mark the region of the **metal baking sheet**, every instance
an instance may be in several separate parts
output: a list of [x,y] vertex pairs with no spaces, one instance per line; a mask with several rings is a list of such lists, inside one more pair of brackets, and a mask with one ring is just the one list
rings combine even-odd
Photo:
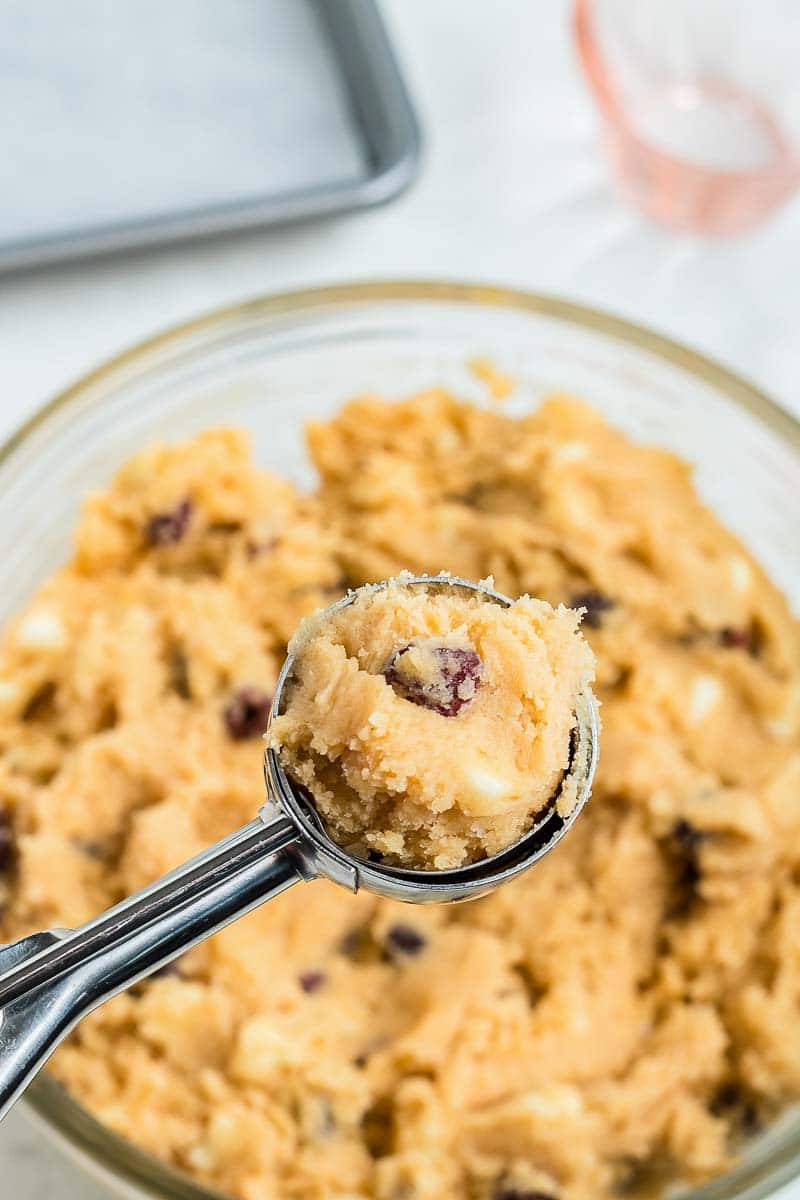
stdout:
[[378,203],[395,195],[412,180],[418,162],[419,132],[413,108],[374,0],[95,0],[2,0],[0,14],[0,270],[175,239],[302,218]]

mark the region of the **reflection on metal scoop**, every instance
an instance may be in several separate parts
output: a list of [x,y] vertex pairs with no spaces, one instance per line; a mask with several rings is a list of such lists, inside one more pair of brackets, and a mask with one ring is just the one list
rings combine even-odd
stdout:
[[[364,888],[387,898],[413,902],[455,902],[483,895],[529,868],[554,846],[573,823],[590,794],[598,754],[598,726],[595,700],[589,691],[579,698],[569,768],[560,788],[573,783],[576,801],[567,816],[558,813],[559,792],[524,838],[494,856],[460,868],[443,871],[410,870],[367,861],[344,851],[329,838],[309,798],[290,780],[273,749],[266,753],[267,800],[258,818],[161,879],[76,930],[40,932],[0,949],[0,1118],[8,1110],[58,1044],[84,1015],[112,996],[150,974],[234,920],[297,882],[323,876],[354,891]],[[480,593],[488,602],[509,606],[512,601],[487,587],[443,575],[411,578],[406,585]],[[294,659],[289,655],[278,679],[272,712],[280,713],[284,686],[294,670]],[[334,612],[351,603],[357,593],[350,593],[329,611]]]

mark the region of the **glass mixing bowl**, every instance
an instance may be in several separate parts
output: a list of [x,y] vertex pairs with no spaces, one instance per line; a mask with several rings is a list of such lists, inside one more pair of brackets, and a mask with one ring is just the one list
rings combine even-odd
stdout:
[[[213,424],[234,423],[250,429],[259,462],[308,486],[312,477],[303,452],[302,427],[306,419],[326,417],[351,395],[374,390],[395,397],[436,384],[486,403],[485,391],[466,365],[471,356],[488,356],[517,382],[508,410],[522,413],[548,392],[568,390],[584,396],[633,437],[666,445],[696,465],[699,490],[729,525],[737,531],[800,609],[800,550],[797,537],[800,488],[800,426],[746,382],[688,350],[619,319],[553,299],[488,287],[404,282],[336,287],[260,299],[196,320],[126,352],[70,388],[22,428],[0,451],[0,487],[6,518],[0,525],[0,621],[20,607],[38,582],[64,559],[82,495],[105,482],[134,449],[154,439],[176,439]],[[120,1195],[175,1200],[210,1200],[212,1194],[99,1125],[49,1077],[42,1074],[27,1094],[27,1106],[49,1132]],[[788,1113],[751,1144],[742,1164],[726,1175],[691,1193],[691,1200],[759,1200],[800,1174],[800,1116]]]

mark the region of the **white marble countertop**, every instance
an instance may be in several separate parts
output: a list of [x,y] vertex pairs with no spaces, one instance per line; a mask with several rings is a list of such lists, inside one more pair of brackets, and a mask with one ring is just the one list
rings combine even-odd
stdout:
[[[656,229],[617,200],[595,142],[596,122],[569,44],[567,0],[492,0],[383,0],[425,126],[426,152],[420,179],[408,194],[386,208],[275,232],[250,234],[0,279],[0,438],[57,390],[127,344],[196,313],[268,291],[350,279],[401,277],[442,277],[484,280],[551,292],[617,311],[687,342],[748,376],[800,415],[800,356],[797,351],[797,315],[800,310],[800,200],[755,233],[735,241],[704,240]],[[0,1195],[11,1200],[97,1200],[106,1193],[73,1172],[17,1112],[0,1129]],[[781,1200],[800,1200],[800,1185],[781,1192]]]

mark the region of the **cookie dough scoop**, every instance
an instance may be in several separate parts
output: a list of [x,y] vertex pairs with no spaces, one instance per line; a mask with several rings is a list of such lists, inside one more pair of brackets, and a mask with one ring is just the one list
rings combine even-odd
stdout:
[[[522,787],[519,754],[516,775],[507,768],[500,782],[494,765],[481,758],[480,738],[493,728],[510,762],[508,732],[493,710],[500,694],[485,673],[488,666],[468,643],[469,630],[490,640],[492,608],[513,609],[518,605],[489,587],[446,576],[405,576],[355,591],[312,620],[311,635],[342,627],[362,603],[369,611],[362,632],[396,639],[387,604],[392,587],[402,592],[401,640],[386,657],[381,647],[359,646],[354,663],[345,646],[327,651],[367,718],[354,739],[348,711],[340,736],[327,717],[345,705],[301,684],[310,637],[308,628],[293,640],[274,693],[265,764],[267,799],[256,819],[177,869],[77,929],[42,931],[0,948],[0,1118],[8,1110],[58,1044],[96,1006],[160,968],[235,919],[296,883],[324,877],[355,892],[364,888],[387,898],[418,903],[447,903],[482,896],[533,866],[565,835],[590,795],[598,751],[598,711],[587,683],[571,698],[563,746],[555,759],[537,758],[553,775],[547,796]],[[430,724],[431,736],[456,748],[458,806],[446,795],[447,757],[431,755],[431,786],[423,771],[398,771],[397,762],[424,747]],[[424,597],[436,597],[438,615],[420,633],[411,610]],[[495,662],[495,683],[526,678],[520,664],[500,655]],[[310,694],[327,736],[302,724]],[[468,617],[449,628],[443,613],[461,605]],[[373,739],[382,751],[372,755]]]

